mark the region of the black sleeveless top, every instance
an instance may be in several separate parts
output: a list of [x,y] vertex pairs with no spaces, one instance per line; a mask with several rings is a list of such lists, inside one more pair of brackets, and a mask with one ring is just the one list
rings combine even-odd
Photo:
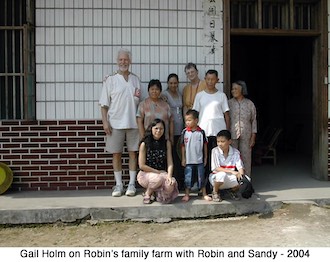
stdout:
[[155,140],[151,143],[151,144],[149,148],[147,148],[146,157],[146,164],[151,167],[158,170],[167,170],[167,159],[166,155],[167,153],[166,146],[166,142],[165,140],[165,144],[159,141]]

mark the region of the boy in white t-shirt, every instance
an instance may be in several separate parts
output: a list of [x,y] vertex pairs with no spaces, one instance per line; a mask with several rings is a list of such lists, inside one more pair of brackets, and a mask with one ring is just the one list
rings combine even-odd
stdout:
[[222,201],[220,194],[220,190],[225,189],[232,189],[229,192],[233,200],[238,200],[239,198],[236,193],[239,188],[238,180],[241,179],[244,174],[244,168],[239,151],[231,146],[231,133],[227,130],[221,130],[217,135],[217,147],[213,148],[211,154],[211,168],[212,172],[209,177],[209,181],[213,187],[212,197],[213,201],[218,202]]

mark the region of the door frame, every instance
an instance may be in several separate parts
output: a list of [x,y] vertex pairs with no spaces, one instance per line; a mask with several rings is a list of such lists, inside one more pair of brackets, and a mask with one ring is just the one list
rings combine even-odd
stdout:
[[231,56],[230,41],[231,35],[249,35],[254,36],[258,35],[286,36],[306,36],[314,38],[313,49],[313,70],[312,74],[313,78],[313,84],[312,88],[313,98],[312,97],[313,110],[312,114],[313,118],[313,125],[312,130],[313,134],[312,163],[312,177],[319,180],[328,180],[328,151],[329,153],[328,139],[329,135],[328,130],[328,48],[328,13],[327,15],[328,6],[327,1],[320,1],[319,16],[319,29],[311,31],[280,30],[250,29],[231,29],[230,22],[230,0],[223,0],[224,44],[224,70],[223,74],[224,78],[224,91],[229,98],[230,93],[231,79],[230,80]]

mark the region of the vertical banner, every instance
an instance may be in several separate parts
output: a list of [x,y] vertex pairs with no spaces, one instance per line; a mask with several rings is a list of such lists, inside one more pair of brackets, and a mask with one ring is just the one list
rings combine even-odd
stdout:
[[220,56],[221,54],[220,50],[223,44],[223,29],[222,4],[222,0],[203,0],[203,13],[204,11],[203,20],[203,51],[204,55],[205,63],[215,63],[215,58]]

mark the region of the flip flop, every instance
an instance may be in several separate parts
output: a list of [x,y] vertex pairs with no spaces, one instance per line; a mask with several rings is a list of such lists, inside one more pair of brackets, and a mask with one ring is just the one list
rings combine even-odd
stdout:
[[151,202],[151,200],[149,196],[144,196],[143,199],[143,203],[146,204],[150,204]]

